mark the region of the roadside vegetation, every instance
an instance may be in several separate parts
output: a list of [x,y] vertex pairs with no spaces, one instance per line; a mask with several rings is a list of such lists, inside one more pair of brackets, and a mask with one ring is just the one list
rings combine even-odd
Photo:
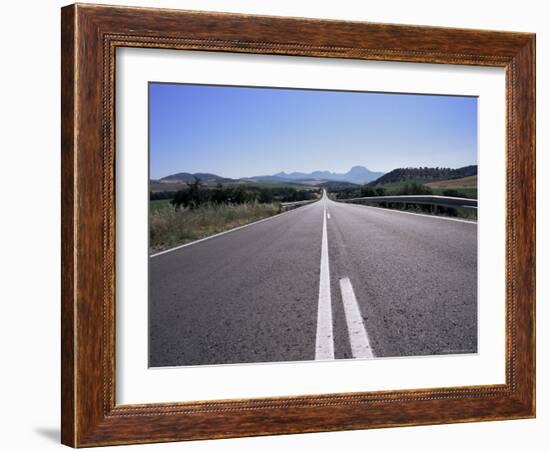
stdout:
[[262,204],[292,202],[311,200],[317,198],[320,190],[300,189],[302,190],[287,186],[267,186],[255,185],[251,186],[243,184],[233,185],[226,185],[218,184],[212,188],[203,186],[200,180],[196,179],[193,183],[187,183],[185,188],[175,193],[171,203],[177,208],[182,207],[192,209],[206,205],[238,205],[246,203],[258,203]]
[[206,237],[280,213],[280,204],[273,203],[265,204],[254,202],[247,202],[238,205],[216,204],[207,204],[193,209],[187,208],[176,209],[169,202],[150,210],[150,241],[149,248],[150,254]]
[[[331,198],[338,200],[384,196],[429,195],[437,195],[461,198],[477,199],[477,188],[473,188],[470,181],[467,187],[462,187],[451,179],[449,185],[457,188],[446,188],[445,181],[439,181],[437,187],[432,187],[432,183],[425,183],[427,180],[406,180],[404,181],[393,181],[382,184],[377,181],[362,186],[334,188],[330,187],[327,189]],[[413,203],[398,203],[382,202],[376,203],[368,202],[369,205],[413,212],[473,219],[477,219],[477,210],[466,208],[456,208]]]
[[[290,182],[258,181],[240,181],[220,178],[202,181],[197,175],[190,175],[186,181],[151,181],[149,218],[150,224],[150,254],[193,241],[274,215],[283,211],[281,204],[319,199],[324,188],[332,199],[339,200],[385,196],[422,195],[437,195],[477,199],[477,165],[455,169],[443,168],[398,168],[371,182],[361,185],[348,182],[328,181],[315,185]],[[411,203],[370,202],[369,205],[415,212],[473,219],[477,217],[477,209],[457,208]]]
[[298,189],[289,186],[235,185],[226,185],[218,184],[213,187],[203,186],[198,178],[194,182],[186,183],[183,189],[173,192],[150,193],[149,226],[149,250],[151,254],[179,245],[203,238],[277,214],[282,211],[281,203],[312,200],[317,199],[320,195],[320,189]]

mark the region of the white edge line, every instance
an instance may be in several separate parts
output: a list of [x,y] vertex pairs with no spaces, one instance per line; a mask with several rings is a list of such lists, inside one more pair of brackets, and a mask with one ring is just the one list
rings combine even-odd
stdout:
[[[241,229],[273,219],[292,212],[298,210],[300,207],[290,210],[268,217],[264,218],[260,220],[240,226],[200,239],[181,245],[153,254],[148,257],[152,258],[175,251],[179,249],[212,239]],[[301,206],[302,207],[315,204],[317,201],[312,203]]]
[[374,209],[381,210],[388,212],[404,214],[420,216],[428,218],[435,219],[471,224],[477,225],[479,223],[476,221],[472,221],[452,218],[433,215],[429,215],[416,213],[412,212],[406,212],[394,209],[385,208],[381,207],[369,206],[360,204],[352,203],[348,203],[338,202],[339,204],[346,205],[358,206],[358,207]]
[[330,275],[328,249],[326,204],[325,200],[323,208],[323,223],[320,266],[319,291],[317,321],[315,357],[316,360],[329,360],[334,359],[334,352],[333,329],[330,281]]
[[357,358],[370,359],[375,357],[371,347],[368,335],[354,291],[350,280],[347,276],[346,278],[341,278],[339,282],[348,332],[353,357]]

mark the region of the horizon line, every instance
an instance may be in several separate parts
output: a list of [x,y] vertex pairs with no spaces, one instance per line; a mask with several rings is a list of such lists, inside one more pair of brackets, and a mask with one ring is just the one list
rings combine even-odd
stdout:
[[[334,174],[347,174],[336,171],[326,170],[327,169],[321,170],[318,169],[310,171],[297,171],[295,170],[287,172],[286,170],[281,171],[271,174],[268,173],[249,176],[229,177],[221,175],[217,173],[206,171],[197,171],[193,172],[187,171],[177,171],[161,177],[153,178],[149,176],[149,180],[159,180],[176,174],[185,173],[193,175],[202,173],[205,174],[211,174],[220,177],[237,180],[259,177],[273,177],[281,173],[289,175],[295,173],[299,173],[328,172]],[[455,167],[441,166],[406,166],[396,167],[388,171],[380,170],[373,170],[362,165],[354,165],[346,172],[348,172],[355,167],[360,167],[364,168],[370,172],[386,174],[397,169],[420,168],[428,168],[433,169],[437,168],[454,170],[470,166],[478,166],[477,162],[472,164]]]

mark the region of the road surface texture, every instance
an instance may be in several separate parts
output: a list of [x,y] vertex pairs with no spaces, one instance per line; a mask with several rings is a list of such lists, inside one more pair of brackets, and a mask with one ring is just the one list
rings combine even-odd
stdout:
[[319,201],[237,230],[150,257],[149,366],[169,366],[387,357],[471,353],[477,352],[477,223],[468,221],[412,214],[378,208],[334,202],[325,195]]

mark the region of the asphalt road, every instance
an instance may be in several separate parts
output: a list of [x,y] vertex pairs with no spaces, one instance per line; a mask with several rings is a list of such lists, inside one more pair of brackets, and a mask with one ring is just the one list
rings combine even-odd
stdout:
[[476,353],[477,346],[477,223],[410,214],[383,209],[335,202],[324,197],[319,201],[238,230],[150,258],[149,366],[164,366],[271,362],[342,358],[365,358],[465,353]]

